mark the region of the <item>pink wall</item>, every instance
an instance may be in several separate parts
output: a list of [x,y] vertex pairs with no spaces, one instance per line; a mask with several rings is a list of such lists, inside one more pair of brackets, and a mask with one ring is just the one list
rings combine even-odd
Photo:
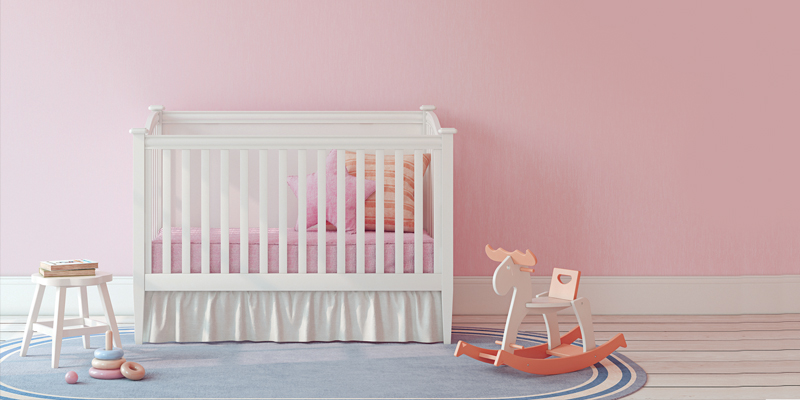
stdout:
[[457,128],[455,165],[456,275],[490,275],[495,265],[482,254],[484,244],[532,250],[539,256],[541,275],[554,266],[579,269],[588,275],[766,275],[800,273],[800,138],[800,45],[797,18],[800,2],[714,1],[581,2],[485,1],[45,1],[2,0],[1,16],[0,257],[1,275],[33,274],[39,260],[86,256],[100,260],[104,268],[119,275],[132,274],[132,139],[127,130],[144,125],[147,105],[162,104],[173,110],[412,110],[423,104],[436,104],[443,125]]

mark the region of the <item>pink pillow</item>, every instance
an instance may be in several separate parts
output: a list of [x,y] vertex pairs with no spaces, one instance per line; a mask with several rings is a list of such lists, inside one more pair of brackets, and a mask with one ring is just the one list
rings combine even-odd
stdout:
[[[337,151],[332,149],[326,160],[326,221],[335,225],[337,221]],[[356,192],[357,178],[348,174],[346,168],[342,172],[345,177],[345,231],[350,232],[356,231]],[[317,209],[318,196],[317,173],[307,174],[306,183],[306,206],[307,228],[317,225],[318,214]],[[376,181],[364,180],[365,199],[372,195],[376,189]],[[295,195],[298,196],[298,186],[299,180],[297,176],[288,176],[287,183]],[[300,228],[297,222],[295,229]]]

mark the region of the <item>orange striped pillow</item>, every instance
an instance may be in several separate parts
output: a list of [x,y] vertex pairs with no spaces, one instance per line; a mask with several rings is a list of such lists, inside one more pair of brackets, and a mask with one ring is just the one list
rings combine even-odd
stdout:
[[[395,231],[395,155],[385,155],[384,160],[384,231]],[[403,207],[404,211],[403,232],[414,232],[414,155],[410,154],[403,157],[404,173],[403,179],[404,183],[403,192],[404,203]],[[365,230],[375,230],[376,220],[376,195],[372,194],[365,202]],[[376,180],[376,154],[365,154],[365,179]],[[345,155],[345,165],[349,175],[356,176],[356,153],[347,151]],[[423,154],[423,176],[431,160],[430,154]]]

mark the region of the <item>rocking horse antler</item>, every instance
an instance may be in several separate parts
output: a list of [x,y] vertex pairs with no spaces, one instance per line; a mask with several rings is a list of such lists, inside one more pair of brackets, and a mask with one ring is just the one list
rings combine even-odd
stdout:
[[501,248],[493,249],[488,243],[485,248],[485,252],[490,259],[494,261],[501,262],[507,257],[510,256],[515,264],[530,266],[534,266],[537,262],[536,256],[528,249],[524,254],[517,250],[510,252]]

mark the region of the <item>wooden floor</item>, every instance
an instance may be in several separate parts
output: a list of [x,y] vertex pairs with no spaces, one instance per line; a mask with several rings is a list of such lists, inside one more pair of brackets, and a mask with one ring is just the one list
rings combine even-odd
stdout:
[[[800,399],[800,314],[780,314],[773,315],[711,316],[594,316],[594,325],[598,343],[607,340],[617,333],[624,333],[628,346],[620,351],[642,367],[649,374],[645,387],[625,399]],[[477,326],[503,328],[505,316],[454,316],[454,326]],[[0,322],[0,341],[22,336],[26,317],[1,317]],[[545,332],[542,317],[533,315],[527,317],[521,329],[525,331]],[[573,316],[567,314],[561,318],[563,333],[577,324]],[[119,317],[120,326],[130,326],[133,317]]]
[[[594,328],[598,342],[602,343],[617,333],[624,333],[628,346],[618,350],[642,367],[648,375],[648,380],[644,387],[625,399],[800,399],[800,314],[781,314],[777,315],[704,316],[593,316]],[[453,325],[503,328],[505,316],[455,316]],[[524,321],[521,331],[546,332],[542,316],[530,315]],[[576,325],[576,319],[570,315],[559,317],[562,334]]]

